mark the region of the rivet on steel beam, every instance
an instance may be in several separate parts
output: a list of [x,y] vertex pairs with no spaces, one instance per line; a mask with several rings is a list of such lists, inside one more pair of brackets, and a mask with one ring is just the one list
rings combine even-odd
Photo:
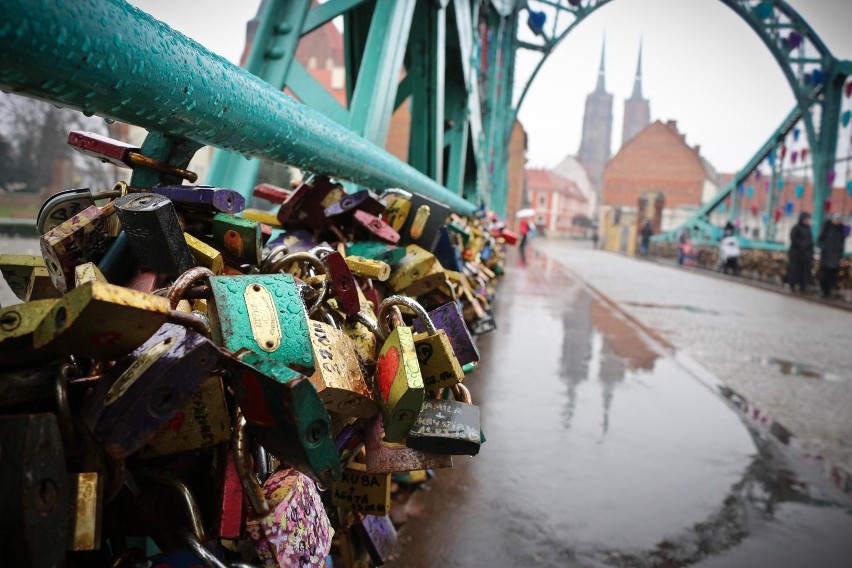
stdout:
[[284,23],[277,24],[274,28],[274,33],[277,35],[287,35],[293,30],[293,26],[288,22],[282,22]]
[[283,58],[286,52],[283,48],[277,46],[268,50],[265,54],[266,59],[277,60]]

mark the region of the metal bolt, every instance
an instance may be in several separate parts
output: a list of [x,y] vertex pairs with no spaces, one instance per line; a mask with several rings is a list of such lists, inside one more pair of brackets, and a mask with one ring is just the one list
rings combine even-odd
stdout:
[[4,331],[10,332],[16,329],[21,323],[22,319],[19,313],[15,311],[10,311],[2,316],[0,319],[0,328]]

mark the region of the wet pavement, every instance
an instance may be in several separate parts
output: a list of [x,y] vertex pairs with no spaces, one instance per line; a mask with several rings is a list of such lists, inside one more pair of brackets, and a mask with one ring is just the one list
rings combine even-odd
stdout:
[[761,421],[743,420],[742,401],[721,395],[727,391],[708,373],[663,347],[618,310],[542,254],[523,269],[513,268],[502,283],[495,309],[498,329],[480,342],[483,364],[468,380],[475,402],[481,405],[483,427],[488,439],[477,458],[457,457],[453,469],[443,470],[408,502],[412,516],[400,531],[400,546],[392,567],[567,566],[848,566],[852,551],[852,506],[817,477],[798,476],[801,464],[791,463],[774,436],[761,429]]

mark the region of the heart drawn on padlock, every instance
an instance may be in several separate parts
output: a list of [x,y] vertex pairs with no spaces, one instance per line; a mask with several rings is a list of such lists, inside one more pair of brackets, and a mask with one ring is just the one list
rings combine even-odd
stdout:
[[383,401],[387,401],[391,387],[399,369],[400,361],[400,356],[399,349],[395,346],[391,346],[388,351],[380,356],[377,361],[378,381]]

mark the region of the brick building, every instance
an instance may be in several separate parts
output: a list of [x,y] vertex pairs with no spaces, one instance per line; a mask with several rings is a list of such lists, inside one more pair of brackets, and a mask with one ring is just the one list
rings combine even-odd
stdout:
[[588,201],[574,182],[561,176],[552,170],[538,169],[526,169],[527,189],[530,201],[530,205],[535,211],[534,222],[549,236],[584,236],[585,228],[575,225],[575,217],[588,215]]
[[720,186],[719,176],[712,167],[701,155],[699,146],[690,147],[686,142],[685,135],[678,131],[676,120],[664,122],[657,120],[630,139],[610,161],[604,171],[600,216],[600,224],[603,229],[603,246],[607,249],[633,253],[640,197],[652,204],[662,195],[663,207],[660,231],[668,231],[680,225],[706,200],[715,195]]

